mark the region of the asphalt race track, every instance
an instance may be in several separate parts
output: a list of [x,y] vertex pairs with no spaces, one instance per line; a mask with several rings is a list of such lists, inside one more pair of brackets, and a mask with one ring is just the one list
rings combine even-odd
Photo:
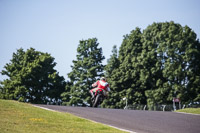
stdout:
[[173,112],[151,111],[128,110],[116,109],[103,109],[99,108],[81,107],[58,106],[52,105],[35,105],[42,107],[62,112],[67,112],[75,115],[81,117],[105,124],[135,132],[140,133],[200,133],[200,115],[196,115],[177,113]]

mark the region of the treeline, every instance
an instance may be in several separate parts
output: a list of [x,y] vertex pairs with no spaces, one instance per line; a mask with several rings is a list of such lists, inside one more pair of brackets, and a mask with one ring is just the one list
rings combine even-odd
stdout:
[[125,106],[124,97],[128,98],[128,104],[132,105],[137,104],[141,104],[148,105],[149,107],[160,104],[172,104],[172,99],[175,97],[180,99],[183,104],[187,104],[196,102],[200,104],[200,43],[195,33],[187,26],[182,27],[180,24],[175,23],[173,22],[154,23],[142,31],[138,28],[136,28],[130,32],[130,34],[125,35],[119,51],[115,45],[113,48],[112,53],[105,66],[101,63],[105,58],[96,38],[92,38],[87,40],[81,40],[78,46],[76,60],[73,60],[72,71],[68,75],[69,80],[65,82],[64,77],[60,76],[54,68],[56,64],[53,57],[47,53],[43,53],[31,48],[26,51],[19,49],[14,53],[10,63],[7,63],[1,73],[3,75],[7,75],[8,79],[1,81],[0,92],[0,98],[7,99],[13,99],[25,102],[38,103],[61,103],[65,105],[82,106],[87,106],[91,104],[90,99],[89,90],[92,89],[91,84],[103,75],[106,76],[111,88],[111,92],[108,99],[106,99],[102,105],[103,107],[114,108],[122,108]]

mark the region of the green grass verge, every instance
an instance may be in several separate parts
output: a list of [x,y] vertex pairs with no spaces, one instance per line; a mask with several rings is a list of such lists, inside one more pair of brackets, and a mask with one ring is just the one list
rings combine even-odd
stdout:
[[188,113],[196,114],[200,114],[200,108],[187,108],[179,110],[175,111],[177,112],[181,112]]
[[0,133],[122,133],[123,131],[98,123],[93,122],[85,119],[80,118],[68,113],[55,112],[46,110],[31,106],[30,104],[17,102],[18,101],[4,100],[0,100]]

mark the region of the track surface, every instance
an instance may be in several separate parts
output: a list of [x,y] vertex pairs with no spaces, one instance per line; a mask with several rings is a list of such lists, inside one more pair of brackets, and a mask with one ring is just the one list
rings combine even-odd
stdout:
[[81,117],[95,121],[113,126],[124,129],[139,133],[200,133],[200,115],[183,114],[179,113],[172,112],[150,111],[129,110],[115,109],[103,109],[99,108],[79,107],[58,106],[52,105],[35,105],[42,107],[62,112],[67,112],[75,115]]

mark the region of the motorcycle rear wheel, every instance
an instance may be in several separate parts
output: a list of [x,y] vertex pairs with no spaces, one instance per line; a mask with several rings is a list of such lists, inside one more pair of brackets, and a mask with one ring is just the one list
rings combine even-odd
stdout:
[[99,103],[99,99],[101,95],[97,95],[93,104],[93,107],[97,107]]

